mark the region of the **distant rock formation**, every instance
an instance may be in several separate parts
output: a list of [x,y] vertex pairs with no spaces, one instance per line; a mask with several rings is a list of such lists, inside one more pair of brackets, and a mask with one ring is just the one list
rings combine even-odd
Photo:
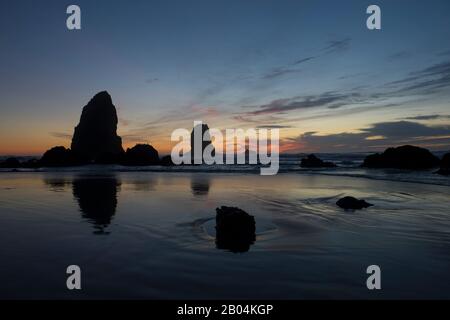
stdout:
[[[208,125],[206,124],[198,124],[198,125],[194,127],[191,133],[191,164],[195,164],[195,151],[197,147],[198,149],[201,153],[200,157],[197,157],[197,161],[202,163],[203,164],[204,163],[203,154],[204,151],[206,147],[212,143],[209,134],[204,135],[209,129]],[[195,141],[195,136],[194,134],[197,129],[200,134],[201,131],[201,146],[196,145],[197,141]],[[213,150],[212,155],[215,155],[215,150]]]
[[111,97],[105,90],[95,95],[83,109],[79,124],[75,129],[71,146],[72,151],[81,159],[91,162],[114,162],[117,157],[124,152],[122,146],[122,139],[116,134],[118,120],[115,106],[113,105]]
[[19,168],[21,165],[20,161],[16,158],[15,158],[12,157],[5,160],[0,163],[0,168],[7,168],[12,169]]
[[31,168],[35,169],[39,167],[40,165],[39,160],[34,158],[33,158],[31,159],[30,159],[21,163],[21,167],[26,168]]
[[79,160],[71,150],[66,148],[62,146],[58,146],[46,151],[42,157],[39,161],[40,166],[47,167],[55,167],[74,166],[82,164]]
[[168,155],[163,157],[162,157],[160,161],[160,165],[165,166],[172,166],[176,165],[174,164],[170,155]]
[[374,205],[369,203],[368,203],[364,200],[360,200],[353,197],[347,196],[346,197],[339,199],[335,204],[341,208],[348,210],[358,210],[372,206]]
[[256,226],[254,217],[239,208],[222,206],[223,207],[215,209],[217,213],[216,218],[216,245],[218,249],[230,250],[232,252],[236,253],[247,252],[256,239]]
[[158,165],[160,162],[158,151],[150,145],[146,144],[137,144],[132,148],[128,148],[125,154],[123,164],[129,166],[139,166]]
[[440,169],[436,172],[439,174],[447,176],[450,175],[450,153],[448,153],[444,155],[440,163]]
[[336,165],[335,164],[331,162],[327,162],[320,159],[313,154],[309,154],[306,158],[302,158],[300,166],[304,168],[327,168],[336,167]]
[[366,157],[362,166],[370,168],[391,168],[415,170],[421,170],[433,168],[439,166],[439,159],[430,152],[429,150],[414,146],[407,145],[395,148],[389,148],[381,154],[377,153]]

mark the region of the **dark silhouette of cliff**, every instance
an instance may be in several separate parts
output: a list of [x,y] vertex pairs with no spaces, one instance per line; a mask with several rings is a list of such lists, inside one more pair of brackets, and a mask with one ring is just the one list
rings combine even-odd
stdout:
[[390,168],[414,170],[421,170],[433,168],[438,166],[440,161],[437,157],[432,154],[429,150],[414,146],[406,145],[395,148],[388,148],[381,154],[377,153],[366,157],[362,166],[370,168]]
[[106,90],[95,95],[83,109],[79,124],[75,129],[72,140],[71,149],[79,158],[89,162],[114,163],[118,161],[118,157],[123,153],[122,142],[121,138],[116,134],[118,120],[115,106],[113,105],[111,97]]
[[[205,148],[211,144],[212,144],[211,139],[209,135],[209,131],[205,136],[205,134],[209,129],[208,125],[206,124],[198,124],[198,125],[194,127],[191,133],[191,162],[192,164],[196,164],[194,160],[197,158],[198,164],[202,163],[203,164],[204,163],[203,154]],[[194,134],[197,129],[201,134],[201,146],[197,146],[197,141],[195,141],[195,136]],[[195,157],[195,148],[198,148],[200,152],[201,150],[201,155],[198,156],[200,157]],[[211,155],[215,155],[215,150],[213,150]],[[198,142],[200,142],[200,139],[198,138]]]
[[93,224],[96,231],[93,233],[100,234],[107,234],[105,228],[109,226],[115,213],[117,205],[117,199],[118,187],[120,184],[114,176],[109,177],[78,177],[73,180],[72,187],[73,196],[77,200],[82,216]]

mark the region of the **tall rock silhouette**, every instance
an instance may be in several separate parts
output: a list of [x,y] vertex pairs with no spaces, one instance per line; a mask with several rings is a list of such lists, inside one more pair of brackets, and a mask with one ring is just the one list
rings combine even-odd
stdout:
[[[204,164],[203,154],[206,147],[212,144],[211,139],[209,133],[209,128],[207,124],[197,124],[193,129],[191,133],[191,164]],[[211,153],[214,157],[215,153],[215,149],[213,149]],[[195,150],[197,150],[198,154],[195,154]],[[196,135],[197,132],[197,137]]]
[[105,162],[105,159],[110,159],[112,163],[124,153],[121,137],[116,134],[118,119],[116,109],[112,102],[111,96],[105,91],[97,93],[83,109],[79,124],[75,129],[71,146],[72,151],[79,157],[86,161],[93,162],[91,161]]

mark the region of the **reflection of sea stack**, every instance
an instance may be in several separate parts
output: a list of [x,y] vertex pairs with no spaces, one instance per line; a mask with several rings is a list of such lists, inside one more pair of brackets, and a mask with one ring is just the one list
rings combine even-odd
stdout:
[[230,250],[231,252],[238,253],[247,252],[256,239],[255,231],[256,233],[255,218],[239,208],[221,206],[223,207],[215,209],[217,213],[216,218],[216,245],[218,249]]
[[74,198],[77,200],[81,211],[84,218],[92,222],[97,230],[95,233],[101,234],[105,233],[104,228],[110,224],[116,210],[117,204],[117,191],[119,183],[115,177],[86,177],[84,178],[76,178],[73,182],[72,188]]
[[79,124],[75,129],[71,147],[72,151],[87,161],[94,161],[96,160],[106,161],[108,160],[114,162],[114,158],[123,154],[122,142],[120,137],[116,134],[118,120],[115,106],[113,105],[111,97],[105,90],[95,95],[83,109]]
[[[211,139],[209,133],[209,128],[207,124],[197,124],[193,129],[191,133],[191,164],[200,164],[204,163],[203,158],[203,153],[206,147],[212,144]],[[214,148],[210,155],[215,155],[215,151]],[[205,132],[207,132],[206,134],[205,136]],[[197,157],[196,155],[197,152]]]
[[203,175],[199,176],[193,175],[191,177],[191,190],[193,195],[196,196],[204,196],[208,195],[210,188],[210,180],[208,175]]

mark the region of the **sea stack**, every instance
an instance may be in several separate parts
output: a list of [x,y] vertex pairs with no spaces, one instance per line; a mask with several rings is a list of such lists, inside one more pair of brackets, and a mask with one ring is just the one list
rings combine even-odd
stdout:
[[[211,139],[209,133],[209,128],[207,124],[197,124],[193,129],[191,133],[191,164],[204,164],[203,154],[206,147],[212,144]],[[214,148],[211,154],[214,156],[215,154]],[[196,152],[198,153],[196,157]]]
[[432,154],[429,150],[414,146],[406,145],[395,148],[388,148],[381,154],[377,153],[366,157],[362,166],[369,168],[391,168],[413,170],[421,170],[430,169],[438,166],[440,161],[437,157]]
[[353,197],[349,196],[346,196],[346,197],[339,199],[336,203],[337,206],[346,210],[358,210],[366,208],[373,206],[374,205],[369,203],[364,200],[357,199]]
[[105,90],[95,95],[83,109],[79,124],[75,129],[71,146],[71,150],[79,157],[85,161],[91,162],[95,162],[102,158],[104,162],[106,158],[110,158],[112,162],[124,153],[121,137],[116,134],[118,119],[116,109],[112,102],[111,96]]

